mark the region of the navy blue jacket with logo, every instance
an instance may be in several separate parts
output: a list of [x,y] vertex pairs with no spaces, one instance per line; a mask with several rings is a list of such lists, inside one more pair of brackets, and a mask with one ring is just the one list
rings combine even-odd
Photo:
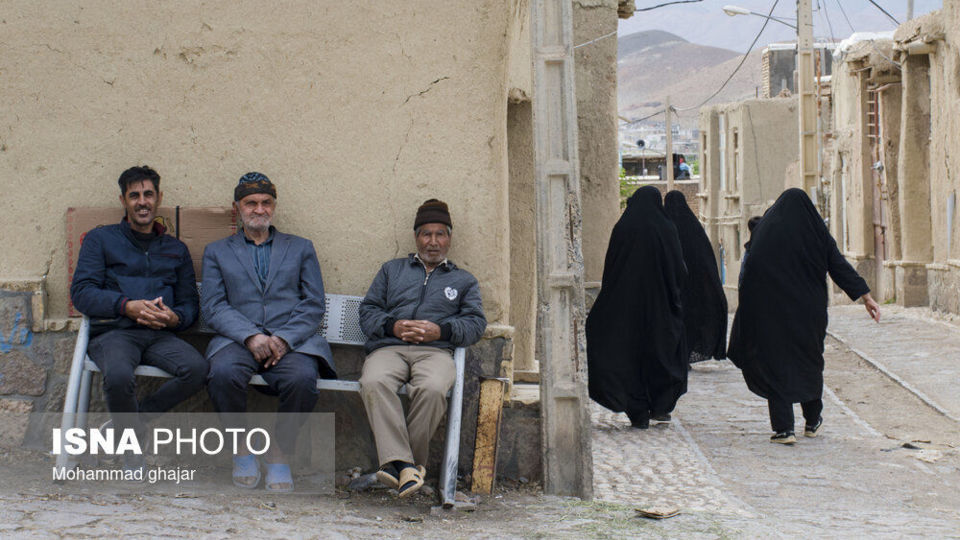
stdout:
[[195,273],[187,246],[179,240],[165,233],[165,227],[154,222],[154,229],[158,234],[145,252],[135,238],[128,221],[124,218],[119,224],[98,227],[88,232],[83,239],[70,291],[74,306],[91,319],[91,330],[93,334],[116,328],[143,328],[123,314],[126,301],[161,298],[164,304],[178,315],[181,324],[172,330],[179,331],[190,327],[197,319],[199,308]]
[[483,312],[478,282],[473,275],[448,261],[435,268],[428,276],[424,267],[411,253],[408,257],[391,260],[382,265],[359,308],[360,325],[368,340],[364,346],[368,353],[381,347],[392,345],[411,345],[392,335],[393,324],[400,319],[428,320],[441,327],[441,337],[437,340],[422,345],[449,349],[473,344],[480,339],[486,327],[486,320]]

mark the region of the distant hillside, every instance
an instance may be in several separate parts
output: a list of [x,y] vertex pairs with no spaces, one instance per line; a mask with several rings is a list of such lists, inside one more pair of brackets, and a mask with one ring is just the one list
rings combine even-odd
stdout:
[[[618,106],[620,115],[629,118],[638,118],[654,112],[663,106],[664,98],[669,94],[674,107],[687,107],[699,104],[718,88],[734,69],[742,56],[731,50],[693,44],[671,33],[658,30],[651,30],[620,37],[618,47]],[[711,103],[719,103],[752,97],[760,83],[760,50],[755,50],[731,82]],[[698,113],[694,110],[680,114],[681,124],[687,127],[695,126]],[[662,116],[651,120],[662,120]]]
[[628,35],[618,39],[618,59],[624,58],[628,55],[652,46],[660,46],[673,42],[688,43],[683,38],[669,32],[658,30],[649,30]]

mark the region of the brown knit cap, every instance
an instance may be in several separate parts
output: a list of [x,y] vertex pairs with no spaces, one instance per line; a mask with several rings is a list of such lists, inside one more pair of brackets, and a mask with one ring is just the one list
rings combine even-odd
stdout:
[[429,199],[418,208],[414,224],[414,230],[427,223],[442,223],[452,228],[452,223],[447,204],[437,199]]

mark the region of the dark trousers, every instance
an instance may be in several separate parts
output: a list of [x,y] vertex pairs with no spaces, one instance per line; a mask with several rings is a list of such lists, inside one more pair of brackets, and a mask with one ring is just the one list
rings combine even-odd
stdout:
[[[794,415],[793,404],[789,402],[770,399],[768,403],[769,414],[773,431],[778,433],[787,431],[794,432]],[[815,425],[819,418],[823,408],[822,398],[801,403],[802,412],[807,425]]]
[[[102,372],[104,393],[109,411],[113,414],[116,428],[135,427],[139,429],[147,421],[195,394],[202,386],[208,373],[208,363],[195,348],[177,337],[170,331],[136,328],[111,330],[92,338],[88,346],[88,355]],[[141,363],[159,368],[173,375],[152,394],[137,403],[134,371]],[[135,416],[121,413],[140,413],[139,421],[132,420]]]
[[208,391],[215,410],[220,413],[221,419],[227,428],[246,428],[247,388],[253,374],[260,374],[267,384],[267,389],[257,388],[270,395],[280,396],[275,433],[279,435],[280,449],[289,456],[294,450],[298,431],[304,419],[303,415],[286,413],[310,413],[318,401],[316,382],[318,375],[318,360],[312,356],[290,351],[275,365],[265,370],[247,348],[234,342],[217,351],[210,359],[210,367],[208,379]]

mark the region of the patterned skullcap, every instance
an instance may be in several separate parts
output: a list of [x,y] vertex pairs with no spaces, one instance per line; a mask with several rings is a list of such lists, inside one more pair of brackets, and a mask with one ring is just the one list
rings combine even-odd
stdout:
[[234,200],[238,201],[249,195],[254,194],[262,193],[270,195],[275,198],[277,197],[276,189],[274,185],[266,175],[258,172],[248,172],[241,177],[235,189],[234,196]]

